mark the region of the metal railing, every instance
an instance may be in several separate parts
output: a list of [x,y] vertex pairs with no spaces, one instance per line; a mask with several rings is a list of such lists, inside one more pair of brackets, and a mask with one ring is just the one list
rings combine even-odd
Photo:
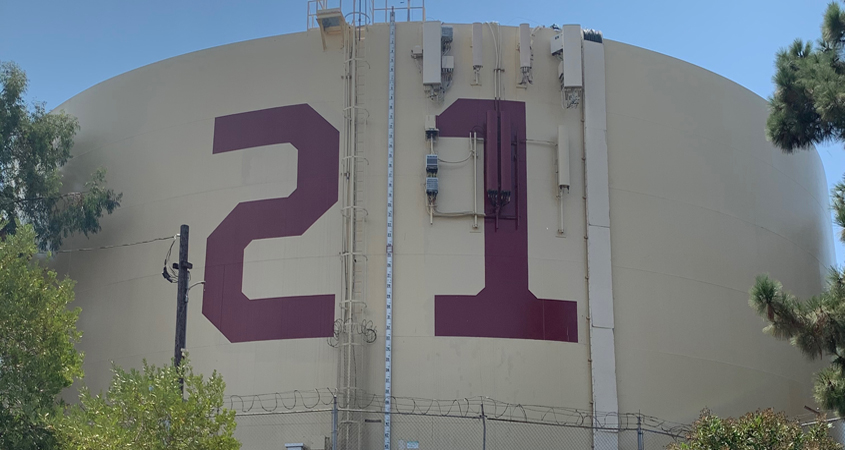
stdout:
[[[309,30],[313,28],[318,28],[319,24],[317,21],[317,13],[321,10],[328,9],[328,0],[307,0],[307,11],[306,15],[307,19],[307,25],[306,29]],[[338,0],[338,8],[342,8],[342,0]]]
[[384,7],[375,7],[375,0],[371,0],[374,20],[380,20],[388,23],[390,10],[394,10],[396,14],[396,20],[401,21],[403,15],[406,22],[415,21],[426,22],[425,0],[418,0],[415,2],[412,0],[405,0],[399,4],[391,6],[388,0],[384,0]]
[[[384,6],[381,6],[381,0],[351,0],[353,6],[352,12],[346,11],[345,15],[353,15],[348,20],[356,26],[369,25],[373,23],[389,23],[389,15],[391,10],[395,11],[397,21],[426,21],[425,0],[405,0],[400,2],[395,0],[384,0]],[[327,9],[340,9],[343,13],[344,9],[342,0],[308,0],[306,15],[308,30],[319,27],[318,16],[319,11]]]
[[[537,448],[587,450],[613,447],[622,450],[656,450],[683,439],[688,426],[640,414],[594,414],[580,409],[512,404],[481,397],[447,401],[413,398],[394,397],[391,406],[391,450],[445,450],[458,449],[507,450],[517,448]],[[279,449],[286,443],[303,443],[311,450],[349,450],[380,449],[384,447],[384,401],[375,395],[360,395],[352,402],[339,400],[334,390],[319,389],[312,391],[298,391],[290,393],[227,397],[225,406],[236,411],[238,424],[236,436],[242,443],[244,450]],[[345,412],[353,412],[361,418],[361,425],[353,439],[337,440],[338,418]],[[603,445],[602,440],[613,440],[612,445]],[[350,408],[338,407],[348,403]]]

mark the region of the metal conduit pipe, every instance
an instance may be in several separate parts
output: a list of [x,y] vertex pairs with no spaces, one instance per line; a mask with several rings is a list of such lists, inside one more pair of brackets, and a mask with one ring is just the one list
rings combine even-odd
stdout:
[[479,139],[476,131],[470,132],[469,142],[470,152],[469,157],[459,162],[463,162],[471,159],[473,162],[473,207],[471,211],[452,211],[450,212],[438,211],[435,205],[428,201],[427,211],[433,217],[450,217],[454,218],[459,217],[473,217],[473,229],[478,229],[478,217],[485,217],[485,213],[478,213],[477,196],[477,162],[478,158],[477,151],[477,143]]
[[478,161],[477,152],[477,132],[473,131],[471,134],[471,143],[473,163],[473,229],[478,229],[478,218],[477,195],[477,165]]
[[[569,189],[562,186],[557,186],[556,196],[559,212],[558,216],[559,226],[557,232],[560,237],[565,237],[564,222],[564,191]],[[533,144],[547,146],[556,149],[558,145],[558,143],[550,141],[530,139],[525,139],[525,144]],[[558,170],[559,165],[555,163],[555,171]]]

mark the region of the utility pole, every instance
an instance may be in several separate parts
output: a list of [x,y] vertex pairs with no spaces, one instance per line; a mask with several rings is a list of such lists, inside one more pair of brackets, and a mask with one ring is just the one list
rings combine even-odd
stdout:
[[[189,225],[182,224],[180,230],[179,262],[173,264],[173,268],[178,270],[177,299],[177,310],[176,331],[174,357],[174,366],[179,368],[186,345],[187,298],[189,284],[189,269],[192,269],[192,265],[188,260]],[[183,383],[180,378],[180,384],[183,389]]]

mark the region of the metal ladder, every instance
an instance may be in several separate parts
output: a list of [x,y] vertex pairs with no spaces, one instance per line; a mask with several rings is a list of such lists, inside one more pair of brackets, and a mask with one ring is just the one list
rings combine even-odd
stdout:
[[341,317],[336,325],[340,355],[338,362],[338,399],[339,403],[338,434],[338,450],[357,450],[361,448],[362,438],[362,417],[356,410],[363,392],[357,384],[364,368],[362,347],[365,342],[365,329],[363,320],[366,308],[366,227],[367,211],[364,206],[367,162],[363,155],[366,145],[366,129],[368,114],[363,105],[366,70],[364,37],[367,27],[357,25],[356,12],[352,12],[352,23],[345,38],[345,96],[343,140],[344,144],[342,205],[343,235],[342,239],[343,297],[340,303]]

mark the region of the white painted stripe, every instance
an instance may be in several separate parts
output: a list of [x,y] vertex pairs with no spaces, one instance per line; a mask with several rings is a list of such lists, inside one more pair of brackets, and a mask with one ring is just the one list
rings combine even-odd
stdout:
[[[585,40],[583,44],[584,85],[584,124],[587,220],[587,259],[590,326],[590,348],[593,408],[597,415],[602,417],[602,426],[613,428],[618,427],[618,406],[613,307],[608,161],[608,151],[606,139],[606,98],[604,44]],[[617,431],[594,430],[594,450],[619,450],[618,435]]]

